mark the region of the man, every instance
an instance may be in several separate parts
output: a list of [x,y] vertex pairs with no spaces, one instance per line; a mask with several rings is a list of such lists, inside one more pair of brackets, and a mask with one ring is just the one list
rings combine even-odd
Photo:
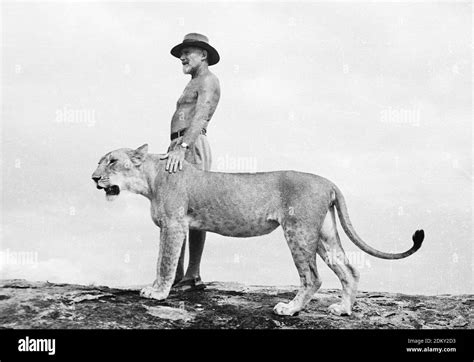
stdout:
[[[207,68],[217,63],[220,59],[218,52],[210,45],[207,37],[197,33],[190,33],[185,36],[183,42],[172,48],[171,54],[181,60],[184,74],[191,74],[191,79],[185,88],[177,103],[177,107],[171,121],[171,144],[168,148],[166,170],[171,173],[179,172],[182,168],[184,159],[193,164],[198,168],[204,170],[210,170],[211,164],[211,156],[210,147],[206,136],[208,124],[217,106],[220,96],[220,87],[218,78]],[[184,275],[184,265],[185,243],[182,248],[175,279],[174,288],[183,291],[199,290],[206,288],[200,277],[200,263],[205,241],[206,233],[202,231],[189,230],[189,265]]]

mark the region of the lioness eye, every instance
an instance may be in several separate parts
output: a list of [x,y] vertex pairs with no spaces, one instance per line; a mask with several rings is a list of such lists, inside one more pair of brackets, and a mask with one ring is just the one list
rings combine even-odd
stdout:
[[109,164],[112,164],[116,162],[118,160],[116,159],[112,159],[114,160],[110,160]]

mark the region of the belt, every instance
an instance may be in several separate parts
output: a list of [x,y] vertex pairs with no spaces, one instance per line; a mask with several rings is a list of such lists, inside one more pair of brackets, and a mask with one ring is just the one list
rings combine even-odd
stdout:
[[[184,134],[186,130],[186,128],[185,128],[171,134],[170,138],[173,140],[179,137],[184,136]],[[207,131],[204,127],[201,131],[201,134],[206,135],[207,133]]]

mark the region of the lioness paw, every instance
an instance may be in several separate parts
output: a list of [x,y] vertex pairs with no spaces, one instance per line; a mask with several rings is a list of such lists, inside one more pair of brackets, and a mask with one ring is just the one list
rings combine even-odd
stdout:
[[339,303],[337,303],[330,305],[329,308],[328,308],[331,313],[339,316],[344,315],[351,315],[351,308],[343,305],[343,304]]
[[146,298],[159,300],[163,300],[166,299],[169,293],[166,293],[155,288],[153,287],[149,286],[144,288],[140,291],[140,296]]
[[298,310],[291,305],[291,301],[290,303],[284,303],[280,302],[275,306],[273,310],[275,314],[280,315],[284,315],[291,316],[298,312],[300,310]]

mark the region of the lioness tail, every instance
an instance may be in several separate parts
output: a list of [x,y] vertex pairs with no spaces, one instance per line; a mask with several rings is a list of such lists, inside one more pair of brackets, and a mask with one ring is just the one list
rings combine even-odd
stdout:
[[402,253],[388,253],[377,250],[367,244],[358,236],[353,227],[350,220],[344,198],[340,190],[334,185],[334,190],[336,195],[335,204],[343,230],[353,243],[361,249],[372,256],[384,259],[401,259],[409,256],[417,251],[421,247],[424,237],[424,230],[416,230],[412,237],[413,243],[412,248]]

